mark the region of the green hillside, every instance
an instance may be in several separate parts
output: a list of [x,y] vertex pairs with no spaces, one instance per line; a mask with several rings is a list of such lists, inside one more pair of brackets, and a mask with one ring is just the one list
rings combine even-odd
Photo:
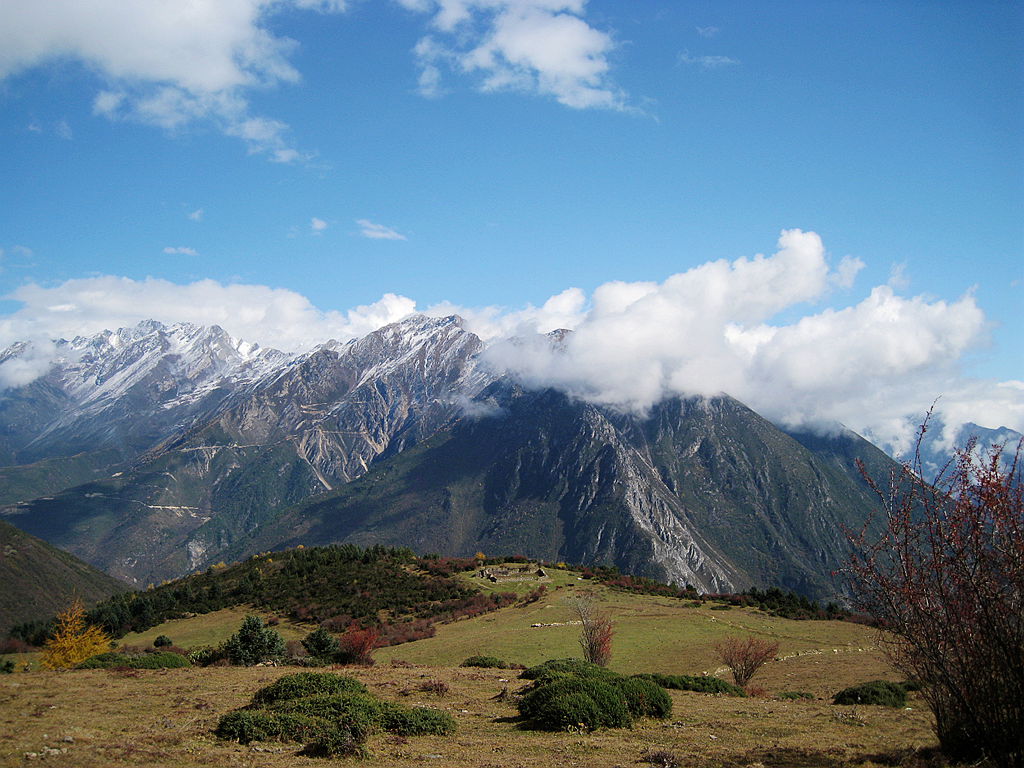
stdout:
[[0,520],[0,638],[15,624],[54,614],[63,609],[76,597],[90,604],[127,590],[128,586],[64,552]]

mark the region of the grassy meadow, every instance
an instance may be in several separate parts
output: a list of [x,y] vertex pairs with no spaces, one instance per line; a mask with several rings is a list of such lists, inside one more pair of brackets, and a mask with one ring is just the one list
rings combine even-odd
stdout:
[[[874,631],[852,623],[779,619],[751,609],[711,610],[712,602],[697,608],[684,601],[595,588],[569,572],[554,571],[546,595],[537,602],[439,626],[435,637],[375,651],[375,667],[340,667],[335,670],[356,677],[382,698],[446,709],[459,723],[455,736],[398,737],[382,733],[371,737],[366,765],[500,768],[562,766],[645,766],[658,750],[681,766],[734,767],[892,765],[935,743],[929,711],[914,693],[906,709],[830,705],[831,695],[849,685],[877,678],[898,679],[876,646]],[[34,760],[66,766],[293,766],[317,759],[295,756],[301,745],[272,743],[241,745],[217,739],[212,732],[222,714],[247,703],[255,690],[296,669],[211,667],[159,670],[30,671],[0,676],[0,766],[22,766]],[[632,729],[578,733],[529,731],[518,726],[514,703],[500,693],[522,687],[515,671],[457,667],[469,655],[486,654],[525,664],[580,654],[570,601],[574,593],[593,589],[600,606],[616,620],[611,668],[620,672],[708,673],[730,678],[714,657],[713,643],[729,634],[751,634],[779,641],[779,658],[763,667],[752,681],[764,694],[748,700],[670,690],[674,711],[669,721],[642,720]],[[233,609],[166,623],[121,642],[144,646],[163,633],[180,646],[219,644],[238,628],[246,611]],[[276,628],[288,639],[299,638],[313,627],[281,621]],[[440,680],[450,689],[445,695],[422,693],[420,684]],[[526,593],[538,585],[527,582],[484,587]],[[774,697],[785,691],[808,691],[814,699],[780,700]]]

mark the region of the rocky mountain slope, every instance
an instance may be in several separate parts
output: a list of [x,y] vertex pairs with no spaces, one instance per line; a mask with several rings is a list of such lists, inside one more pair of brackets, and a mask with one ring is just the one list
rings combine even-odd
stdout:
[[[859,457],[887,473],[888,458],[852,433],[832,438],[785,434],[731,398],[668,400],[640,416],[572,400],[555,391],[527,391],[480,363],[483,343],[456,318],[414,316],[347,343],[329,342],[303,355],[288,356],[235,341],[221,330],[149,324],[63,344],[64,357],[44,378],[0,396],[4,455],[21,490],[4,498],[6,519],[120,577],[141,585],[270,548],[337,541],[398,544],[451,554],[516,553],[588,563],[614,563],[623,569],[716,591],[775,583],[821,597],[832,589],[828,575],[842,557],[841,525],[859,526],[871,502],[852,462]],[[46,462],[65,462],[69,488],[38,468]]]

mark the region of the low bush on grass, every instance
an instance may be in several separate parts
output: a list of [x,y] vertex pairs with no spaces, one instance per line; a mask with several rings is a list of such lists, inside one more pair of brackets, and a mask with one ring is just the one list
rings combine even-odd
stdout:
[[778,697],[781,700],[797,700],[806,699],[811,700],[815,698],[811,693],[800,691],[788,691],[779,694]]
[[10,674],[14,672],[15,668],[15,664],[13,660],[4,660],[0,662],[0,674]]
[[880,680],[874,680],[847,688],[837,693],[833,699],[833,704],[846,705],[877,705],[893,707],[903,707],[906,703],[906,691],[901,684]]
[[178,668],[190,666],[189,659],[177,653],[169,652],[163,652],[132,654],[113,652],[108,652],[90,657],[77,666],[78,669],[101,669],[120,668],[143,669],[155,669]]
[[285,700],[302,698],[315,695],[349,693],[367,693],[367,689],[361,682],[350,677],[330,673],[302,672],[283,676],[273,683],[257,691],[254,695],[252,702],[253,706],[262,706]]
[[305,672],[285,676],[256,692],[249,707],[229,712],[221,718],[215,732],[220,737],[241,742],[261,741],[306,742],[301,754],[326,757],[365,756],[365,742],[371,734],[381,730],[404,736],[432,734],[447,735],[454,732],[457,724],[449,713],[426,708],[409,708],[376,698],[354,679],[330,673]]
[[627,707],[634,718],[645,717],[664,719],[670,715],[672,710],[672,702],[665,690],[652,681],[635,677],[622,677],[614,681],[614,685],[621,691],[625,698]]
[[165,635],[158,635],[153,642],[153,646],[157,648],[161,648],[166,646],[170,646],[173,644],[172,639]]
[[468,657],[459,666],[466,667],[509,669],[522,669],[521,665],[507,662],[497,657],[491,656],[476,655]]
[[741,688],[717,677],[710,676],[669,675],[654,673],[646,673],[633,676],[637,678],[648,679],[663,688],[714,694],[722,694],[739,697],[746,697],[746,692]]
[[401,707],[397,705],[392,705],[382,712],[381,728],[386,731],[401,736],[440,735],[449,735],[456,731],[456,723],[454,719],[449,713],[439,710],[423,707]]
[[525,670],[522,676],[534,681],[529,690],[519,701],[520,714],[538,728],[556,730],[579,728],[590,730],[602,727],[631,727],[637,717],[667,718],[672,710],[671,700],[662,688],[650,680],[634,677],[625,677],[600,666],[577,659],[557,659]]
[[612,677],[616,674],[605,668],[579,658],[551,659],[538,665],[524,669],[519,678],[537,681],[546,681],[568,676]]

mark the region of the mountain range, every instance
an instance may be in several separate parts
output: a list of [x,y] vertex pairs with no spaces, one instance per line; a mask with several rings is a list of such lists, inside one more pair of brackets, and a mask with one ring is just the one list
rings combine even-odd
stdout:
[[[843,527],[860,528],[873,500],[854,462],[859,458],[874,476],[885,476],[893,463],[883,452],[847,429],[824,435],[783,431],[729,396],[665,400],[642,414],[595,405],[550,389],[530,390],[485,363],[483,342],[459,318],[416,315],[346,343],[328,342],[302,354],[287,354],[238,341],[217,326],[165,325],[149,321],[132,328],[56,342],[56,360],[45,375],[0,395],[0,513],[9,522],[127,582],[142,586],[270,549],[345,541],[409,546],[420,552],[510,554],[603,565],[717,592],[777,584],[819,598],[837,593],[830,574],[845,557]],[[0,366],[31,352],[20,343],[0,353]]]

